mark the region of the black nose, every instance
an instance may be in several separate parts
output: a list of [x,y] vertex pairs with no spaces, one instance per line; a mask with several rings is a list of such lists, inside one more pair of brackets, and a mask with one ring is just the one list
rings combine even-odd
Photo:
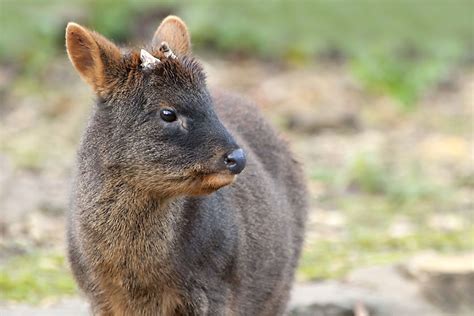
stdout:
[[238,174],[242,172],[242,171],[245,167],[246,163],[246,159],[244,151],[240,148],[231,152],[225,156],[225,160],[224,161],[228,170],[232,172],[234,174]]

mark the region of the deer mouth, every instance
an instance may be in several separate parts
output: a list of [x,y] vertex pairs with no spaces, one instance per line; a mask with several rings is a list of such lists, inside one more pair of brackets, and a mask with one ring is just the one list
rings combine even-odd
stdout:
[[193,189],[190,191],[194,195],[204,195],[212,193],[223,187],[231,184],[235,180],[236,176],[227,172],[218,172],[214,173],[208,173],[202,174],[198,176],[197,181],[194,181]]
[[218,173],[208,174],[202,177],[202,185],[206,187],[212,188],[216,188],[216,190],[222,187],[230,184],[235,180],[236,176],[232,174],[221,172]]

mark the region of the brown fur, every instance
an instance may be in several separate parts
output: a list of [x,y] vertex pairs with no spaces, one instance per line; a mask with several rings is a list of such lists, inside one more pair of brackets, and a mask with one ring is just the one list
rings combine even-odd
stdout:
[[66,30],[66,45],[70,59],[74,66],[85,81],[92,86],[99,95],[103,95],[107,91],[113,90],[117,80],[113,77],[114,72],[110,72],[110,68],[120,69],[119,65],[121,61],[121,55],[119,49],[112,43],[98,33],[92,32],[75,23],[69,23]]
[[175,54],[189,54],[191,51],[191,43],[189,35],[187,28],[185,24],[179,17],[173,16],[169,16],[165,18],[154,34],[152,41],[152,45],[155,49],[160,47],[161,42],[166,41],[172,47]]
[[[103,37],[76,24],[69,24],[66,33],[67,51],[74,66],[99,97],[78,153],[78,164],[71,211],[68,217],[68,242],[69,258],[75,278],[91,303],[94,314],[101,315],[283,315],[302,244],[306,209],[306,192],[299,165],[294,160],[286,145],[266,122],[252,103],[231,94],[207,91],[203,68],[190,54],[189,35],[183,22],[174,16],[164,20],[158,29],[153,42],[166,40],[176,55],[176,59],[163,59],[154,69],[142,69],[138,50],[121,50]],[[239,147],[243,149],[248,162],[242,173],[236,176],[230,172],[223,159],[227,153]],[[176,112],[176,121],[166,122],[159,117],[161,109],[171,109]],[[158,58],[159,51],[150,50]]]

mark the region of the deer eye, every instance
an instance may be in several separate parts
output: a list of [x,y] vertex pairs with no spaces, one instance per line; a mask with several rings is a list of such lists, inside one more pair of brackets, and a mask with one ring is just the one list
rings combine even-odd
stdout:
[[176,114],[173,110],[167,109],[162,109],[160,112],[160,116],[164,121],[168,122],[172,122],[176,120],[177,118]]

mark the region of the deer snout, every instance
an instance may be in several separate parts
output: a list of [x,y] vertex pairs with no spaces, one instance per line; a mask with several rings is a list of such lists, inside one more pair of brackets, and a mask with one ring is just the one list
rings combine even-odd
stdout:
[[246,158],[243,149],[239,148],[238,148],[225,155],[224,160],[227,169],[233,174],[240,174],[245,167],[246,163]]

